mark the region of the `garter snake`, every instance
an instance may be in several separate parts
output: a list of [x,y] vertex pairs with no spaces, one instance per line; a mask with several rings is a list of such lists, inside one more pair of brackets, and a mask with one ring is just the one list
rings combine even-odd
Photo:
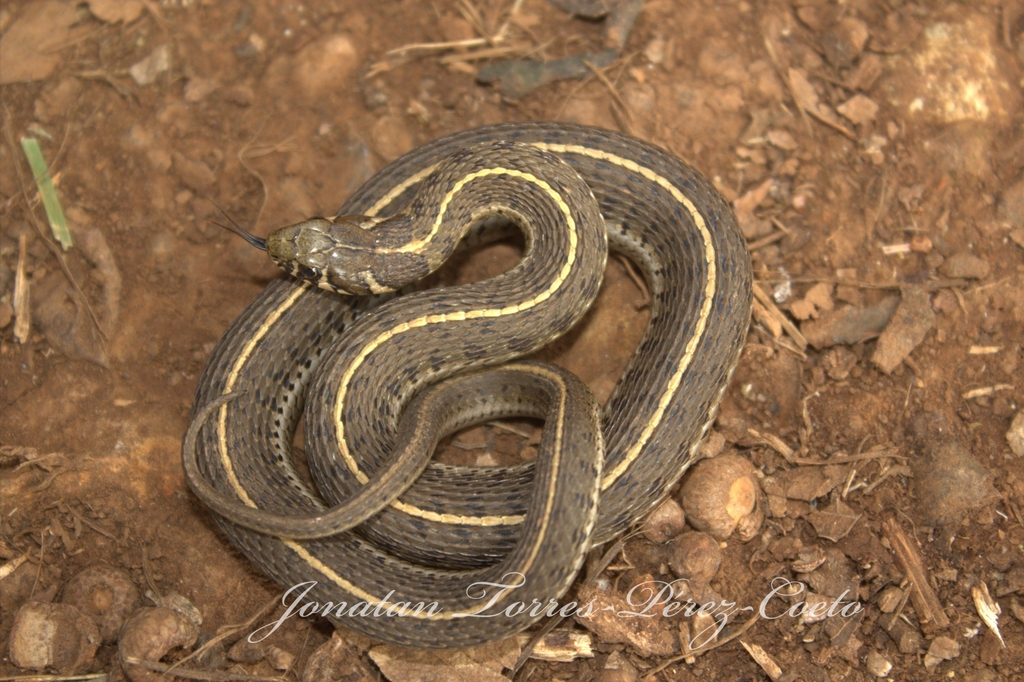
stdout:
[[[204,501],[219,490],[218,523],[239,549],[282,585],[316,582],[303,598],[337,623],[400,645],[441,648],[471,646],[514,634],[542,615],[543,605],[562,596],[588,547],[606,543],[659,503],[689,465],[711,424],[742,347],[750,310],[750,261],[734,218],[720,196],[698,173],[660,149],[618,133],[564,124],[523,122],[475,129],[434,141],[387,165],[349,199],[334,220],[315,219],[273,234],[263,244],[293,277],[276,280],[239,316],[216,347],[198,387],[184,457],[189,482]],[[453,379],[415,399],[420,389],[469,368],[495,364],[528,353],[568,329],[597,293],[605,241],[640,266],[651,293],[649,327],[604,410],[601,428],[605,445],[604,464],[569,464],[570,457],[507,469],[427,465],[411,487],[356,529],[321,537],[314,524],[389,469],[402,413],[426,400],[461,412],[431,417],[454,427],[495,413],[477,390],[477,375]],[[390,290],[436,267],[472,221],[503,214],[524,231],[527,249],[522,263],[493,281],[391,298]],[[585,441],[590,453],[601,445],[581,427],[561,427],[572,380],[544,365],[520,362],[491,384],[501,411],[545,417],[544,439],[556,449]],[[313,491],[294,470],[290,445],[303,406]],[[380,609],[434,603],[439,609],[387,618]],[[547,394],[546,407],[526,406],[525,395]],[[546,221],[560,224],[559,232],[540,228]],[[242,506],[266,511],[246,518]],[[563,485],[574,486],[566,496],[554,493]],[[337,290],[371,294],[338,297]]]

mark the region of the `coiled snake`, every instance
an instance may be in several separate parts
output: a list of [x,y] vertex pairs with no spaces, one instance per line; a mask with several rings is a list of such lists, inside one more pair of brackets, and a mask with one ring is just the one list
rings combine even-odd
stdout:
[[[314,219],[273,233],[266,241],[249,237],[293,276],[276,280],[235,320],[214,351],[198,387],[182,458],[191,488],[216,512],[219,525],[241,551],[283,586],[316,583],[303,596],[312,611],[378,639],[414,647],[457,648],[498,640],[530,625],[568,589],[588,549],[614,538],[661,501],[691,462],[712,421],[742,348],[750,313],[751,275],[747,250],[729,208],[704,178],[670,154],[626,135],[568,124],[518,123],[479,128],[436,140],[387,165],[356,192],[333,219]],[[600,418],[592,397],[571,375],[545,364],[517,361],[495,372],[475,371],[528,354],[565,331],[585,312],[598,291],[608,246],[637,263],[651,292],[651,322]],[[437,268],[470,227],[496,215],[508,219],[524,233],[527,251],[519,265],[497,278],[464,286],[421,291],[394,298],[391,293]],[[506,468],[456,467],[427,462],[438,438],[469,423],[513,414],[546,419],[537,464]],[[312,489],[294,470],[291,443],[303,407]]]

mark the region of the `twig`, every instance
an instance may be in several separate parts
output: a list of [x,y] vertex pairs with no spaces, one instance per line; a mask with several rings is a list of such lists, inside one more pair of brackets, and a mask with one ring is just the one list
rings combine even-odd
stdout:
[[748,250],[752,252],[781,240],[786,236],[786,232],[779,231],[763,238],[747,244]]
[[912,587],[912,599],[922,622],[932,622],[941,629],[947,627],[950,621],[930,583],[920,555],[915,546],[893,518],[889,518],[883,524],[883,531],[890,544]]
[[823,466],[835,464],[845,464],[874,459],[890,457],[896,459],[906,462],[909,458],[894,453],[895,448],[884,448],[886,449],[874,450],[860,454],[845,456],[832,457],[827,460],[815,460],[804,458],[794,458],[790,461],[794,463],[804,465],[819,465]]
[[266,121],[261,125],[250,142],[249,142],[239,150],[237,157],[242,167],[257,179],[260,183],[263,190],[263,198],[256,217],[252,222],[252,228],[255,229],[269,200],[269,190],[267,185],[261,174],[256,171],[247,161],[246,154],[252,150],[257,149],[257,151],[253,151],[253,156],[261,156],[272,153],[279,150],[290,141],[292,136],[288,137],[276,144],[265,147],[255,148],[255,142],[261,133]]
[[106,530],[84,517],[80,515],[71,508],[70,512],[72,516],[91,529],[100,534],[112,540],[117,540],[117,537],[111,532]]
[[622,99],[613,83],[607,77],[602,70],[589,61],[583,59],[583,64],[592,71],[597,78],[605,85],[614,100],[623,111],[627,130],[625,132],[632,134],[633,120],[633,115],[629,108]]
[[760,614],[755,614],[736,631],[724,638],[715,642],[689,651],[684,654],[667,660],[650,671],[643,679],[650,680],[656,675],[667,667],[687,658],[693,656],[695,657],[719,647],[732,641],[742,635],[754,625],[760,618]]
[[75,680],[104,680],[108,677],[108,673],[91,673],[88,675],[15,675],[8,677],[0,677],[0,682],[72,682]]
[[649,306],[652,299],[646,282],[643,278],[636,270],[632,262],[624,256],[618,255],[618,259],[622,264],[629,278],[640,291],[643,297],[641,302],[635,306],[636,310],[641,310]]
[[284,593],[277,595],[260,607],[258,611],[244,623],[224,626],[219,629],[218,634],[192,653],[173,664],[168,668],[168,672],[172,671],[178,666],[200,656],[224,640],[234,636],[237,632],[248,629],[281,601]]
[[755,283],[753,290],[755,297],[782,326],[797,345],[801,351],[806,350],[808,343],[806,339],[793,323],[780,311],[768,295],[763,292],[759,286]]
[[[591,569],[581,585],[592,585],[622,550],[626,541],[637,535],[641,531],[637,530],[621,537],[603,554],[598,562]],[[535,648],[543,639],[549,633],[563,621],[564,617],[550,619],[523,649],[512,668],[514,675],[530,657]]]
[[255,676],[242,673],[237,673],[213,671],[202,671],[190,669],[176,669],[172,670],[170,666],[164,664],[131,657],[123,657],[122,662],[127,665],[132,665],[156,672],[162,673],[185,679],[216,682],[238,681],[243,682],[280,682],[286,678],[284,676],[274,677]]

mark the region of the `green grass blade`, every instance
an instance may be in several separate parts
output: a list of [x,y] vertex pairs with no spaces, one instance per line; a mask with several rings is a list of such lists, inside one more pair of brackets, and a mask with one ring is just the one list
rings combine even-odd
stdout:
[[71,248],[73,244],[61,204],[57,195],[45,160],[37,140],[23,137],[20,143],[32,169],[54,237],[59,241],[65,251]]

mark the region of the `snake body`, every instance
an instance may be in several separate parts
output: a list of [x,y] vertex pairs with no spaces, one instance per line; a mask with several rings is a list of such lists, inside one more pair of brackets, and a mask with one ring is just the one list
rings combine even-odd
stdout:
[[[219,523],[234,545],[284,586],[316,581],[305,598],[319,604],[366,603],[377,615],[337,608],[322,615],[377,638],[410,647],[470,647],[515,633],[543,615],[536,609],[515,611],[517,602],[545,604],[565,592],[587,549],[612,539],[661,501],[691,462],[711,423],[739,355],[750,314],[750,259],[731,213],[716,191],[693,170],[662,150],[625,135],[567,124],[535,123],[489,126],[435,140],[386,166],[349,199],[339,213],[354,224],[342,275],[320,257],[332,249],[310,225],[277,239],[278,263],[300,278],[277,279],[239,317],[216,346],[198,388],[184,458],[189,481],[205,501],[207,487],[258,515],[252,519],[215,505]],[[638,264],[651,292],[649,328],[603,412],[604,463],[592,461],[602,438],[564,415],[593,413],[570,376],[546,366],[520,362],[495,379],[469,374],[415,397],[424,387],[460,372],[526,354],[570,328],[597,294],[605,242]],[[453,428],[499,411],[546,417],[539,464],[505,469],[427,465],[414,485],[352,532],[303,532],[389,471],[403,411],[435,403],[431,418]],[[520,265],[496,280],[389,299],[391,290],[439,265],[469,224],[497,213],[511,219],[525,233],[527,253]],[[290,445],[302,406],[306,406],[306,440],[315,492],[295,473]],[[436,603],[434,611],[381,617],[381,608]],[[262,523],[264,516],[301,519],[288,527]],[[369,247],[399,256],[386,264],[369,255]],[[486,400],[479,381],[505,396]],[[358,291],[369,296],[339,296],[331,290]]]

